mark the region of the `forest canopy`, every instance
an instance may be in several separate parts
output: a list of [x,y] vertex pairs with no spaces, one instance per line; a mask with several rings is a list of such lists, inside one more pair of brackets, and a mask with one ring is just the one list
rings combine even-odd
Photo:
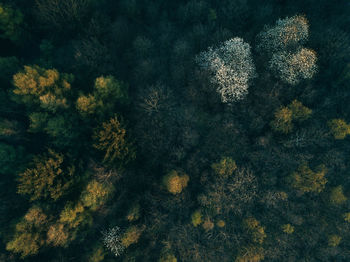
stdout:
[[182,0],[175,1],[143,0],[0,0],[0,262],[66,262],[70,261],[93,262],[213,262],[350,261],[350,58],[349,1],[303,0]]

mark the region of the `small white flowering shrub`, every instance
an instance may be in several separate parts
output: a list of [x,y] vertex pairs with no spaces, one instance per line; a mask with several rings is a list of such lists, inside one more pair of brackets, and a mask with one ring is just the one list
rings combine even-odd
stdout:
[[116,256],[120,256],[124,250],[126,248],[122,245],[120,229],[118,226],[114,226],[116,227],[111,228],[106,231],[102,232],[103,236],[102,240],[105,247],[109,250]]

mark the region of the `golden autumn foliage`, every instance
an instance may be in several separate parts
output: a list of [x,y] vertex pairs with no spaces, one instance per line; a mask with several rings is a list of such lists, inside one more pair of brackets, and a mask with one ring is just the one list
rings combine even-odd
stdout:
[[65,246],[67,243],[69,239],[69,234],[68,230],[63,223],[57,223],[50,226],[47,232],[47,244],[54,246]]
[[237,168],[237,166],[235,162],[232,158],[226,157],[225,157],[221,159],[220,162],[212,164],[212,168],[216,174],[223,176],[229,176],[233,174],[233,173]]
[[72,178],[74,171],[74,167],[70,166],[66,167],[64,160],[64,156],[51,150],[49,150],[47,154],[35,157],[31,167],[26,169],[23,173],[19,174],[19,178],[18,193],[21,194],[29,195],[31,201],[44,198],[47,199],[57,200],[64,195],[71,186]]
[[90,181],[86,188],[83,192],[81,197],[81,201],[83,205],[93,211],[95,211],[100,207],[107,201],[109,196],[113,193],[113,189],[114,189],[112,185],[108,184],[101,183],[95,180],[91,180],[93,181]]
[[123,235],[121,240],[122,244],[125,248],[129,247],[132,243],[133,244],[137,243],[142,233],[143,229],[136,226],[130,226]]
[[333,119],[328,122],[328,126],[329,126],[331,132],[335,139],[339,140],[343,139],[348,135],[350,134],[350,124],[348,124],[342,119]]
[[71,87],[71,83],[73,82],[73,76],[68,74],[61,74],[55,69],[45,69],[38,66],[24,66],[24,70],[18,73],[13,76],[13,81],[15,88],[12,92],[17,95],[20,100],[27,105],[36,104],[40,105],[44,109],[54,112],[60,108],[67,108],[69,105],[67,98],[69,95]]
[[347,201],[347,197],[346,197],[343,192],[343,188],[342,186],[338,186],[333,188],[332,187],[330,194],[330,202],[335,205],[339,205],[343,204]]
[[266,238],[265,227],[261,226],[259,221],[252,217],[245,219],[244,222],[245,227],[247,228],[250,233],[252,237],[253,242],[255,242],[261,244],[262,244],[265,238]]
[[126,130],[121,120],[119,120],[117,115],[106,122],[102,123],[102,128],[96,130],[94,137],[95,141],[94,147],[99,150],[103,152],[104,156],[103,161],[107,164],[113,166],[119,166],[122,164],[126,164],[135,158],[135,154],[134,149],[131,143],[127,139]]
[[163,184],[170,193],[174,194],[178,194],[182,192],[182,191],[187,185],[189,181],[189,176],[185,174],[182,175],[177,172],[178,171],[172,170],[167,175],[163,177]]
[[271,127],[276,131],[286,134],[287,134],[292,130],[294,126],[293,121],[301,122],[306,120],[311,116],[312,112],[312,110],[306,107],[300,102],[296,100],[292,101],[287,107],[282,107],[276,111],[274,115],[274,119],[271,123]]
[[327,182],[327,180],[325,176],[327,171],[325,167],[325,166],[322,165],[317,167],[317,171],[315,171],[311,170],[307,163],[302,163],[299,167],[297,171],[292,173],[291,177],[291,186],[303,193],[313,192],[311,193],[319,193],[324,189]]

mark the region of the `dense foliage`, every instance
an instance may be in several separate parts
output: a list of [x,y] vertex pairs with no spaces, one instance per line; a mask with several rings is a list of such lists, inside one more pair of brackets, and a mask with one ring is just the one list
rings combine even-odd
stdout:
[[56,262],[63,261],[101,262],[122,261],[162,262],[337,261],[350,261],[350,60],[349,1],[309,0],[174,0],[0,0],[0,261]]

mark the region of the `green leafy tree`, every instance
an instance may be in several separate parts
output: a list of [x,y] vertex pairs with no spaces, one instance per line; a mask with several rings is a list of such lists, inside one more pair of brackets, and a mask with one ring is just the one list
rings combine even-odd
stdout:
[[92,94],[85,95],[81,95],[77,100],[76,105],[78,111],[84,116],[95,114],[101,117],[110,116],[114,110],[116,105],[123,105],[129,102],[128,93],[128,86],[125,84],[117,80],[112,76],[103,77],[103,76],[96,79],[95,82],[94,89]]
[[55,69],[45,69],[38,66],[24,66],[24,71],[18,73],[13,76],[13,83],[15,87],[13,92],[17,97],[18,100],[29,106],[38,105],[43,109],[48,111],[55,112],[60,108],[67,108],[69,105],[68,98],[71,88],[71,84],[73,81],[73,76],[68,74],[61,74]]
[[0,4],[0,37],[3,38],[9,39],[14,42],[16,43],[20,40],[22,32],[23,16],[23,15],[20,10],[12,8],[1,3]]
[[288,107],[292,112],[292,116],[293,120],[300,121],[304,121],[311,117],[312,111],[312,110],[306,107],[300,102],[298,100],[294,100],[291,104],[288,105]]
[[202,215],[200,211],[201,210],[198,210],[194,212],[191,216],[191,221],[193,226],[196,227],[202,223],[203,222],[202,219]]
[[120,120],[115,116],[106,122],[102,123],[102,128],[97,130],[94,137],[95,141],[94,147],[104,153],[103,162],[111,166],[121,167],[129,162],[135,158],[135,153],[133,145],[127,140],[126,130],[121,120]]
[[286,224],[282,225],[282,231],[288,234],[292,234],[294,231],[294,227],[290,224]]
[[330,235],[328,239],[328,245],[331,247],[335,247],[339,245],[341,241],[342,238],[340,236],[336,235]]
[[347,201],[347,197],[346,197],[343,192],[343,188],[342,186],[338,186],[333,188],[332,187],[330,194],[330,202],[335,205],[340,205],[346,202]]
[[342,119],[334,119],[330,121],[329,120],[328,125],[329,127],[332,134],[333,134],[334,138],[338,140],[343,139],[348,135],[350,134],[350,124],[348,124]]
[[321,165],[317,167],[316,171],[311,170],[307,163],[302,163],[304,164],[300,165],[297,171],[292,173],[291,178],[291,184],[295,189],[299,190],[304,193],[312,192],[313,193],[319,193],[324,189],[327,182],[327,180],[325,176],[327,171],[325,167],[326,166]]
[[8,84],[9,84],[11,80],[13,75],[20,70],[20,63],[17,57],[0,57],[0,80],[3,85]]
[[67,192],[71,185],[73,180],[74,168],[73,166],[68,166],[64,161],[63,155],[55,152],[53,150],[49,150],[47,154],[35,157],[33,162],[31,163],[31,167],[26,169],[23,173],[19,174],[19,178],[18,193],[30,196],[30,200],[32,201],[40,199],[50,199],[54,201],[58,200],[61,197]]
[[0,143],[0,174],[14,174],[19,167],[23,164],[23,158],[25,157],[24,153],[24,149],[20,146],[14,146],[4,143]]
[[350,212],[348,212],[343,215],[344,221],[348,222],[349,224],[350,222]]

